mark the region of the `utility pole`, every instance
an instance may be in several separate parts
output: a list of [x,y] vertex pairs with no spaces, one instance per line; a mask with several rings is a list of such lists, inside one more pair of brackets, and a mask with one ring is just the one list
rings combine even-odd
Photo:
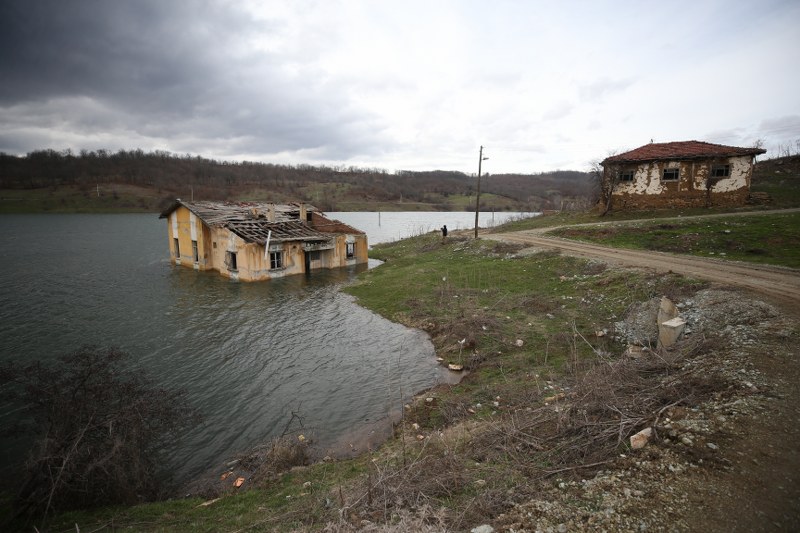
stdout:
[[480,185],[481,171],[482,161],[488,159],[488,157],[483,158],[482,154],[483,150],[483,146],[480,146],[479,157],[479,162],[477,182],[477,192],[475,213],[475,217],[474,236],[476,240],[478,237],[479,209],[480,205]]

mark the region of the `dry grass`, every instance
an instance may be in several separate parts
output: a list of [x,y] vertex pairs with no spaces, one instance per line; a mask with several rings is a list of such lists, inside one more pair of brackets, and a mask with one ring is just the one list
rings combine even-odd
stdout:
[[[437,514],[435,520],[444,520],[450,529],[496,516],[509,508],[514,501],[531,495],[552,477],[587,476],[613,460],[628,447],[628,437],[645,427],[653,426],[656,430],[666,410],[679,406],[690,407],[729,387],[726,380],[693,364],[686,364],[694,355],[714,350],[714,343],[698,337],[660,354],[652,352],[640,359],[621,358],[614,361],[600,357],[591,364],[575,366],[571,374],[559,384],[536,381],[528,387],[512,386],[502,392],[501,405],[480,422],[469,419],[471,407],[464,402],[421,402],[403,424],[400,437],[404,445],[401,451],[394,447],[372,458],[369,474],[341,499],[343,521],[355,525],[361,520],[389,521],[404,509],[446,509],[445,515]],[[450,423],[445,430],[425,430],[411,423],[421,411],[434,409]]]

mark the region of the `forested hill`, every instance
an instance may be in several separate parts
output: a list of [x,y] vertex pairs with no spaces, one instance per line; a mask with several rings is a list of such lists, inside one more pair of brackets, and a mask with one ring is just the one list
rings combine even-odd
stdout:
[[[104,210],[125,209],[156,210],[176,197],[209,200],[307,201],[324,210],[417,209],[448,210],[474,210],[476,176],[454,171],[401,171],[390,173],[382,169],[217,161],[196,156],[137,150],[112,152],[101,150],[77,154],[43,149],[21,157],[0,153],[0,210],[7,212],[30,210],[60,211],[91,210],[93,204]],[[481,209],[519,211],[584,207],[590,205],[593,192],[592,181],[588,173],[575,171],[556,171],[534,174],[483,174],[481,181]]]

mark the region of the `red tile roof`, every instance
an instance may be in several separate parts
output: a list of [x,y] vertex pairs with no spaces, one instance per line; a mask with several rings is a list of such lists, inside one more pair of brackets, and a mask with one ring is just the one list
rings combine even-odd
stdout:
[[748,148],[727,146],[698,141],[683,141],[679,142],[659,143],[651,143],[627,152],[606,158],[601,164],[613,163],[642,162],[660,160],[676,160],[695,159],[716,158],[747,155],[756,155],[766,153],[766,150],[758,148]]

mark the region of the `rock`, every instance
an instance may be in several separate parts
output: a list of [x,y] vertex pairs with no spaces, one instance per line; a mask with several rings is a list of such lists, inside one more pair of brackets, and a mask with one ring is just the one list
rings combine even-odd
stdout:
[[675,344],[683,331],[686,324],[685,320],[679,317],[676,317],[659,323],[659,343],[661,347],[668,348]]
[[634,435],[630,437],[630,444],[632,449],[637,450],[643,448],[649,441],[652,437],[653,429],[649,427],[642,430]]
[[518,339],[515,341],[515,345],[518,347],[522,347],[524,345],[524,341],[522,339]]
[[664,322],[672,319],[678,317],[679,313],[677,308],[671,300],[665,296],[661,298],[657,315],[657,323],[660,324]]
[[471,533],[494,533],[494,528],[487,524],[483,524],[485,525],[478,526],[472,529],[471,528]]
[[641,358],[644,354],[644,348],[640,346],[634,345],[629,345],[626,350],[623,354],[624,357],[628,357],[633,359],[637,359]]

